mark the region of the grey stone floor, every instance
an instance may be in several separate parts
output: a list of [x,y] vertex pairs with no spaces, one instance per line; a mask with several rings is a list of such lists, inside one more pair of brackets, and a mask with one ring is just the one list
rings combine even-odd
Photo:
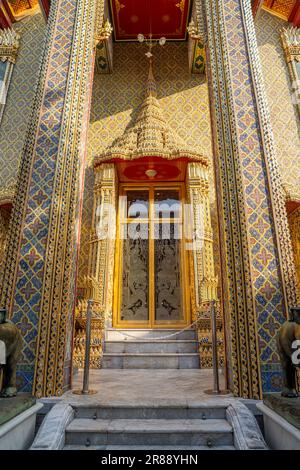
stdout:
[[[76,395],[69,391],[62,396],[63,400],[73,404],[89,405],[94,404],[105,406],[159,406],[194,407],[204,403],[211,404],[230,399],[232,395],[215,396],[207,394],[204,392],[212,388],[213,378],[211,370],[191,370],[187,369],[181,370],[167,369],[163,370],[155,369],[103,369],[103,370],[90,370],[90,388],[98,392],[88,396]],[[82,372],[80,371],[75,377],[73,381],[73,389],[82,389]],[[220,383],[222,390],[224,387],[224,378],[220,372]]]

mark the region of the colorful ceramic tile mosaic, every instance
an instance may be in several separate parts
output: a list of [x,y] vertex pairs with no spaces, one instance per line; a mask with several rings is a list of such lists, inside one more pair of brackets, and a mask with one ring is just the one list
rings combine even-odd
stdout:
[[0,166],[0,193],[5,187],[12,192],[16,181],[17,173],[25,138],[30,112],[34,97],[35,89],[35,84],[37,77],[39,62],[41,58],[45,32],[45,22],[41,14],[39,13],[14,24],[14,29],[20,36],[20,47],[12,78],[1,124],[0,125],[0,161],[6,163]]
[[[93,27],[95,2],[91,0],[58,0],[53,3],[48,23],[47,41],[35,99],[34,111],[22,159],[15,204],[12,216],[14,221],[8,251],[9,262],[4,273],[5,280],[2,298],[6,301],[12,320],[20,327],[24,338],[24,345],[19,380],[25,377],[24,389],[33,377],[26,376],[27,367],[36,364],[34,390],[37,396],[58,394],[62,393],[64,377],[66,328],[74,305],[74,281],[77,239],[75,228],[79,179],[79,165],[83,156],[82,127],[84,120],[83,115],[87,108],[86,93],[91,70],[94,33]],[[86,84],[82,88],[80,78]],[[15,250],[20,242],[20,249]]]
[[[259,397],[263,388],[260,370],[264,370],[264,384],[273,382],[270,377],[266,378],[266,367],[272,363],[278,375],[280,370],[279,359],[276,353],[275,332],[286,318],[282,278],[279,270],[283,269],[291,288],[290,299],[295,302],[295,280],[286,217],[284,218],[284,197],[278,193],[281,184],[275,158],[264,93],[261,82],[260,67],[254,32],[254,28],[250,2],[237,0],[223,1],[223,8],[213,6],[213,2],[206,0],[212,79],[214,86],[215,123],[219,153],[219,178],[222,183],[223,207],[223,238],[221,242],[226,260],[228,281],[228,302],[227,320],[231,325],[229,350],[232,358],[233,379],[236,395]],[[282,266],[277,247],[279,243],[278,224],[287,238],[284,253],[287,265]],[[281,208],[282,219],[277,218],[275,225],[269,190],[276,193],[276,202]],[[269,165],[274,172],[269,176]]]

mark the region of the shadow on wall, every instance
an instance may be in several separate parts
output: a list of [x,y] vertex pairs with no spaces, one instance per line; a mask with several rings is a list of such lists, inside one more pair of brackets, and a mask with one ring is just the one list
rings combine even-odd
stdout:
[[[90,121],[91,123],[119,113],[128,110],[133,110],[130,121],[134,120],[137,110],[143,99],[144,95],[145,85],[148,73],[148,59],[144,56],[147,50],[146,46],[135,43],[114,43],[114,56],[113,60],[114,68],[112,74],[102,75],[96,73],[94,78],[92,107]],[[162,47],[158,46],[154,48],[154,75],[157,83],[158,99],[161,99],[167,96],[180,93],[188,89],[196,87],[206,82],[205,77],[200,75],[190,75],[188,65],[188,44],[184,42],[178,43],[170,43]]]

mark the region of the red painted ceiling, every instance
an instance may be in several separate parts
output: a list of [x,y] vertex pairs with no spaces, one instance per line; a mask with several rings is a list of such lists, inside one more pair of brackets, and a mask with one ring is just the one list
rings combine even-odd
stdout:
[[[186,171],[187,161],[184,159],[180,159],[171,161],[167,161],[159,157],[147,158],[143,158],[133,161],[116,161],[117,165],[119,179],[121,182],[138,181],[184,181],[186,176]],[[149,178],[146,174],[146,170],[154,170],[158,173],[153,178]]]
[[163,36],[170,40],[185,40],[187,23],[189,18],[190,0],[110,0],[114,26],[115,40],[136,40],[138,34],[141,33],[148,36],[151,31],[154,38],[159,38]]

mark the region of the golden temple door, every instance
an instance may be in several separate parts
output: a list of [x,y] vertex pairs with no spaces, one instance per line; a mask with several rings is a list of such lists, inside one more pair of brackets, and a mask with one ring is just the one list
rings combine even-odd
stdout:
[[172,184],[143,183],[139,184],[120,184],[120,198],[118,220],[118,234],[117,239],[114,305],[114,326],[126,328],[180,328],[190,323],[189,294],[187,286],[188,271],[187,258],[185,254],[183,220],[184,184],[180,183]]

